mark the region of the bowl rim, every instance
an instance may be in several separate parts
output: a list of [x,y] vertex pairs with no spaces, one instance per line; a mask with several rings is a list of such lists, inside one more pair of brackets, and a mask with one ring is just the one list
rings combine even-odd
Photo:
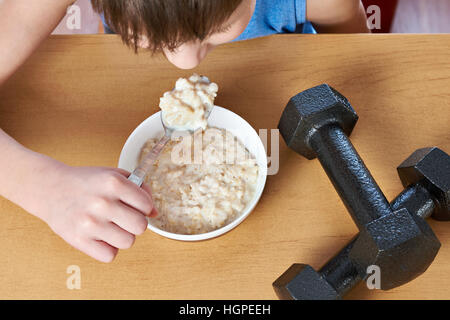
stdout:
[[[147,228],[161,236],[174,240],[187,241],[200,241],[215,238],[230,231],[236,227],[249,216],[258,203],[265,187],[267,176],[267,158],[265,148],[259,136],[254,128],[242,117],[228,109],[218,106],[214,106],[212,112],[219,110],[219,112],[231,113],[235,117],[239,118],[242,123],[250,128],[251,135],[255,135],[258,145],[256,149],[258,154],[254,155],[257,160],[259,169],[258,174],[258,181],[254,196],[237,218],[226,225],[215,230],[204,233],[196,234],[179,234],[166,231],[158,228],[149,222]],[[119,158],[118,167],[125,169],[122,164],[125,158],[127,157],[125,153],[126,149],[136,137],[139,131],[144,130],[156,117],[160,118],[161,111],[158,111],[147,118],[136,127],[129,136],[122,148]],[[262,162],[258,155],[262,153],[260,152],[263,151],[264,159]],[[245,142],[239,139],[246,147]]]

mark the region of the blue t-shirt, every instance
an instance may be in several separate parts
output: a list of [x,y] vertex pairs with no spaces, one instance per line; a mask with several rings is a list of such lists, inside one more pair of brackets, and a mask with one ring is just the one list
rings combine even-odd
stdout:
[[[311,23],[306,20],[306,0],[256,0],[255,10],[248,25],[242,34],[233,41],[237,41],[250,39],[274,34],[289,33],[316,33]],[[105,33],[113,33],[113,31],[109,28],[105,22],[103,15],[101,15],[105,30]]]
[[247,27],[241,35],[233,41],[245,40],[274,34],[291,33],[316,33],[311,23],[306,20],[306,0],[256,0],[255,10],[251,19]]

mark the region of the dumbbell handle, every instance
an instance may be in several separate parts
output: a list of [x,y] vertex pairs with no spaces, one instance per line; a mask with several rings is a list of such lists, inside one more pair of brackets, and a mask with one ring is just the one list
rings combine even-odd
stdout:
[[310,147],[315,151],[320,162],[357,226],[360,229],[368,223],[392,212],[389,203],[362,160],[353,146],[350,140],[340,127],[335,124],[330,124],[318,128],[312,135],[309,140]]
[[423,182],[419,182],[409,186],[402,191],[391,203],[391,207],[393,211],[395,211],[401,208],[405,208],[412,214],[419,216],[424,219],[426,219],[431,216],[436,207],[436,203],[434,197],[422,183]]
[[346,246],[333,257],[319,270],[319,274],[337,291],[339,299],[343,297],[346,293],[356,286],[362,279],[356,267],[349,258],[348,255],[358,237],[358,235],[353,238],[350,241]]
[[[319,271],[319,272],[338,293],[340,298],[344,296],[349,291],[358,283],[365,278],[366,275],[360,275],[356,267],[348,257],[348,254],[351,250],[358,236],[355,236],[341,251],[327,262]],[[409,186],[398,195],[390,204],[393,210],[395,211],[401,208],[406,208],[410,213],[426,219],[432,214],[436,207],[432,194],[419,182]]]

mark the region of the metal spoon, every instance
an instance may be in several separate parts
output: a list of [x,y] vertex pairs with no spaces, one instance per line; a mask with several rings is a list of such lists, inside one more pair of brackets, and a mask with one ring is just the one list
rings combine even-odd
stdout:
[[[166,145],[171,139],[172,134],[176,131],[182,131],[178,128],[167,126],[164,122],[163,112],[161,110],[161,120],[164,130],[164,135],[146,156],[142,160],[137,167],[131,174],[128,179],[140,187],[144,181],[147,174],[154,163],[157,159],[159,155]],[[206,109],[205,114],[206,119],[208,119],[211,112],[213,106]],[[201,76],[202,80],[206,83],[210,83],[210,80],[206,76]],[[194,130],[183,130],[191,133],[195,132],[198,128]]]

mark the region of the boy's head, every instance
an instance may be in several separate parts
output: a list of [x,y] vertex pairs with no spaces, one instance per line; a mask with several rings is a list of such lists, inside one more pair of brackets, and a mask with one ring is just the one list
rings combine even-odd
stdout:
[[92,0],[93,6],[96,11],[104,14],[105,20],[113,31],[121,36],[125,44],[135,49],[146,48],[154,52],[163,51],[169,61],[180,68],[187,69],[194,68],[205,58],[208,52],[216,46],[233,40],[243,32],[251,18],[256,0],[126,0]]

